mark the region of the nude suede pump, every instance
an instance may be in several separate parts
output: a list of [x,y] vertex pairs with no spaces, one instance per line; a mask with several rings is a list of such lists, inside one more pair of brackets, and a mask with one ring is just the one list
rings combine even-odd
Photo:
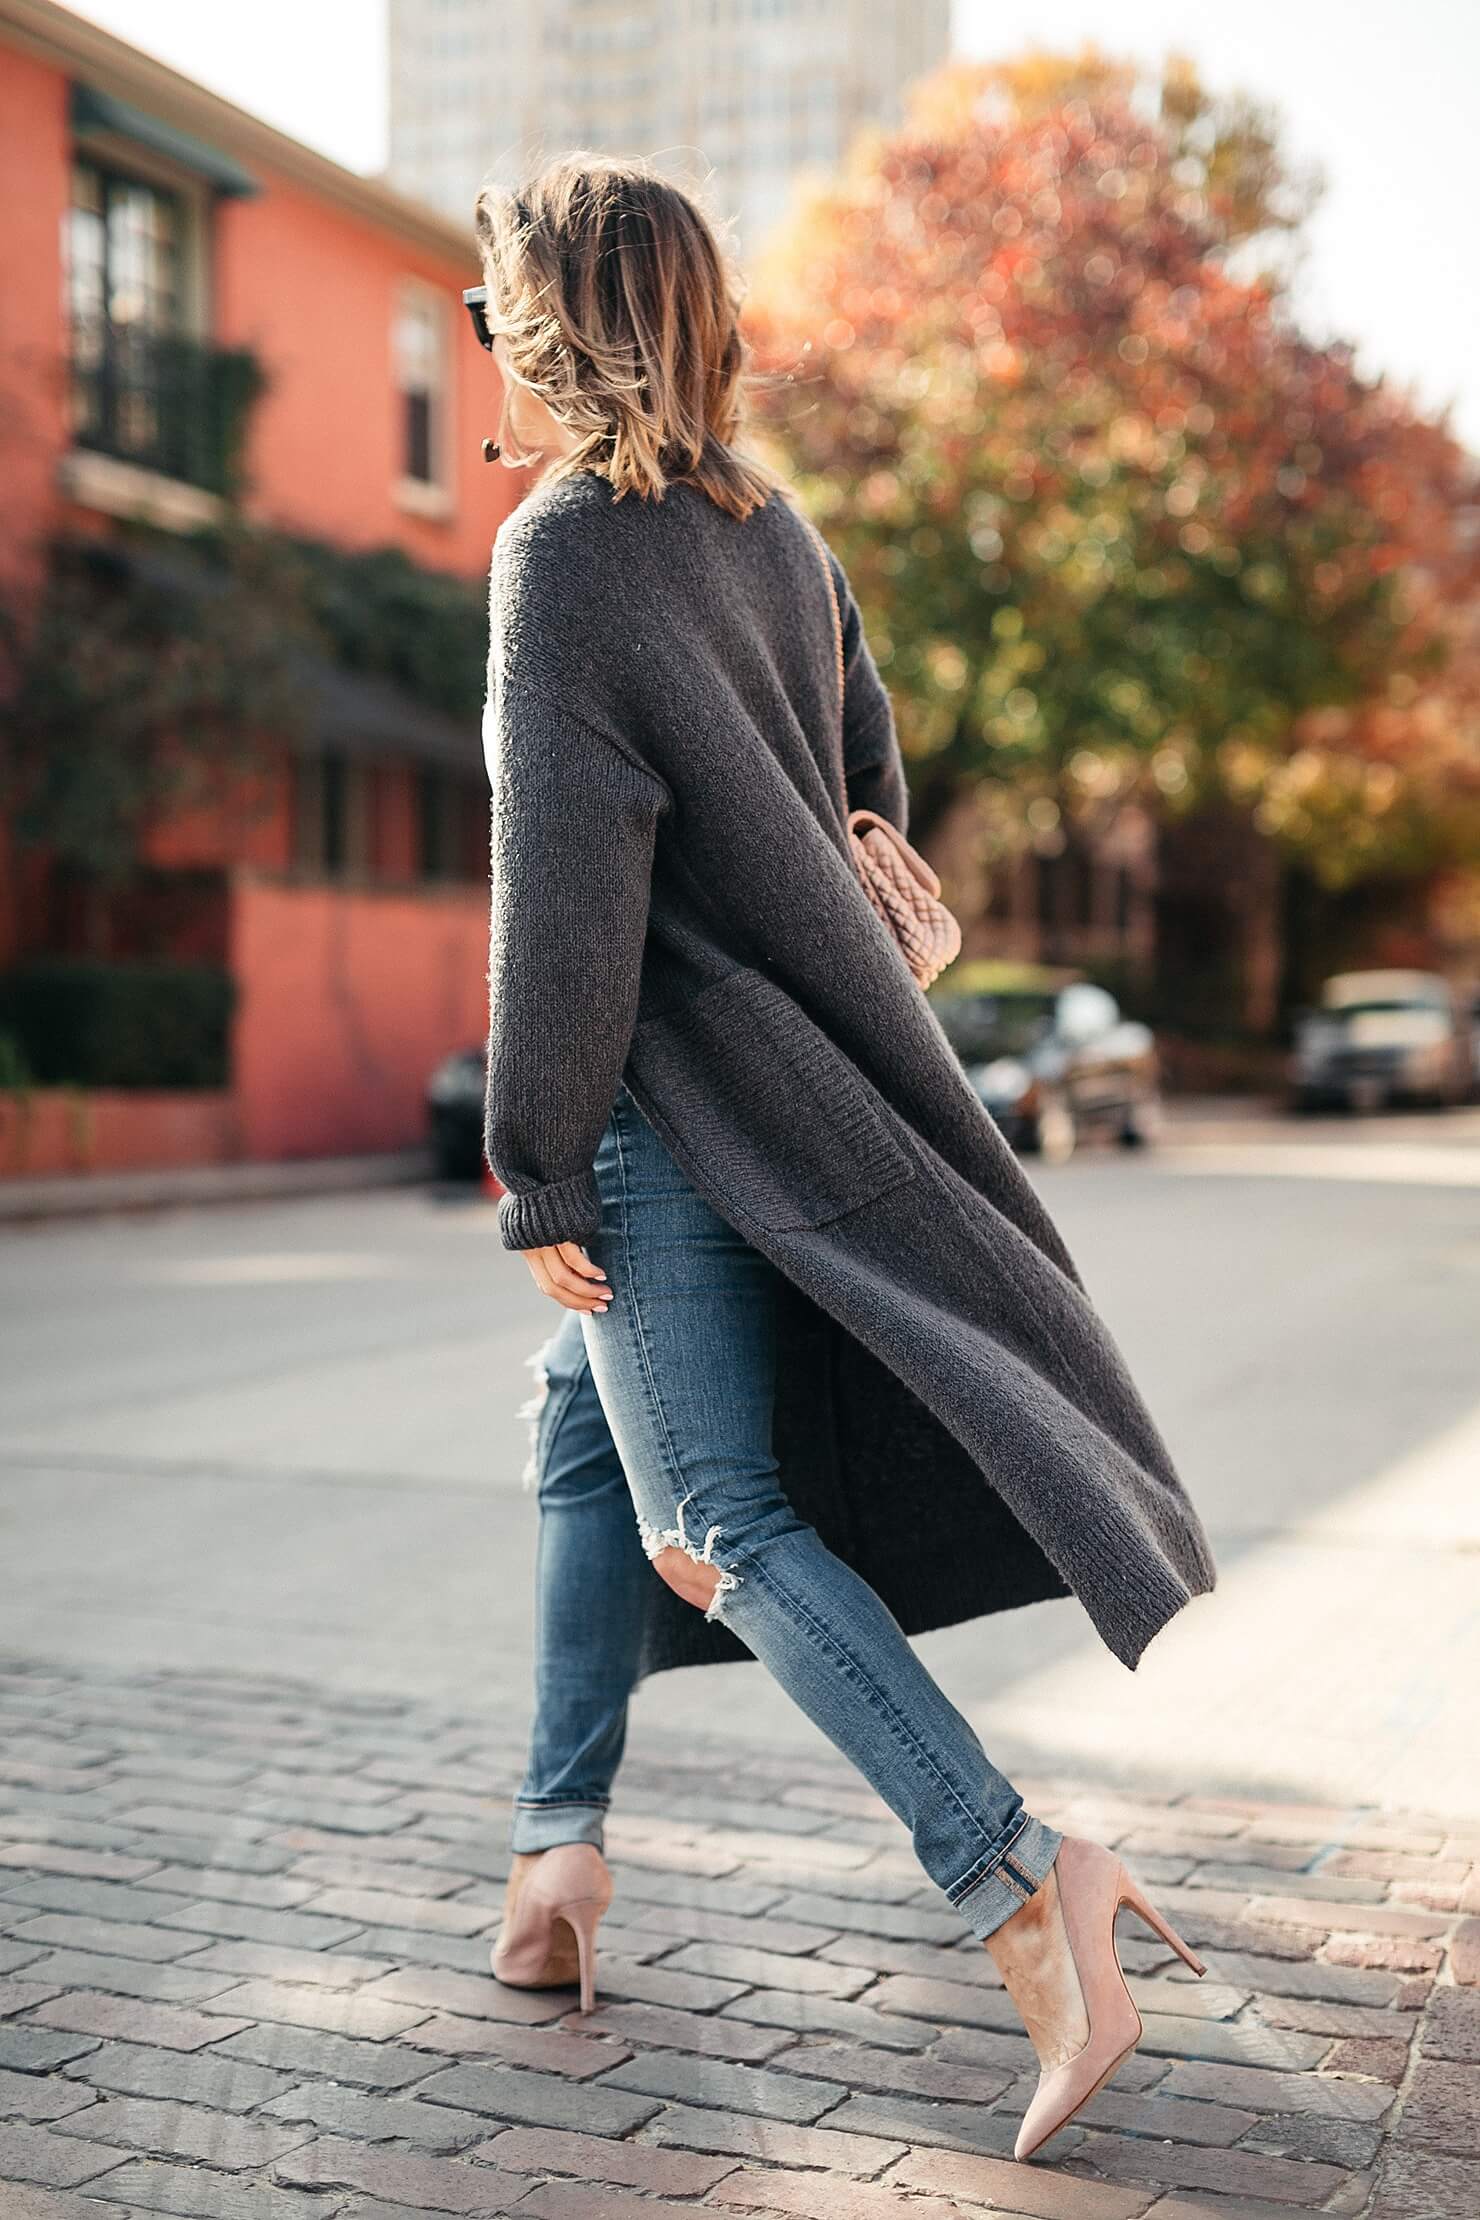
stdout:
[[577,1842],[514,1856],[507,1886],[503,1921],[491,1949],[491,1968],[496,1978],[510,1986],[537,1989],[568,1986],[579,1980],[581,2012],[593,2011],[595,1998],[596,1928],[614,1893],[612,1878],[602,1853],[591,1843]]
[[1040,2073],[1038,2087],[1019,2127],[1013,2156],[1022,2161],[1041,2147],[1105,2084],[1142,2039],[1143,2022],[1127,1986],[1115,1946],[1115,1921],[1120,1904],[1128,1904],[1200,1978],[1207,1968],[1150,1903],[1119,1857],[1110,1848],[1086,1838],[1065,1836],[1054,1860],[1064,1924],[1090,2027],[1088,2039],[1072,2057]]

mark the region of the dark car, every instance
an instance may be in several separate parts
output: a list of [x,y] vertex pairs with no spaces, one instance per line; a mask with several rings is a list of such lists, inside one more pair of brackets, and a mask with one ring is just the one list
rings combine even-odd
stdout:
[[[1124,1019],[1109,992],[1071,972],[973,961],[952,965],[931,988],[930,999],[977,1092],[1014,1147],[1054,1162],[1068,1158],[1081,1135],[1099,1130],[1132,1147],[1154,1137],[1160,1117],[1159,1069],[1154,1040],[1147,1026]],[[429,1134],[437,1175],[446,1180],[476,1180],[483,1169],[486,1056],[481,1046],[453,1053],[434,1071],[427,1088]]]
[[1070,971],[976,960],[951,966],[931,988],[930,1000],[978,1095],[1015,1149],[1056,1162],[1069,1157],[1080,1135],[1098,1131],[1131,1148],[1152,1139],[1160,1126],[1160,1068],[1153,1034],[1144,1024],[1125,1019],[1111,993]]
[[486,1082],[486,1051],[483,1045],[453,1052],[432,1072],[425,1095],[429,1138],[436,1175],[445,1181],[478,1180],[484,1168],[484,1109]]
[[1476,1090],[1475,1049],[1470,1012],[1441,974],[1393,969],[1335,975],[1324,982],[1318,1008],[1298,1013],[1288,1075],[1292,1107],[1299,1111],[1333,1107],[1371,1111],[1400,1103],[1442,1106],[1467,1101]]

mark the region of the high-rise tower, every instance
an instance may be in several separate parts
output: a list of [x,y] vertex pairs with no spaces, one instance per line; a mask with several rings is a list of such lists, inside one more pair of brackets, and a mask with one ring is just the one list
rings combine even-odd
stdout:
[[710,210],[735,220],[738,243],[750,249],[784,210],[793,178],[806,168],[831,169],[860,125],[897,121],[905,85],[946,56],[951,0],[526,0],[516,7],[485,0],[391,0],[390,182],[459,218],[468,217],[482,182],[513,183],[541,159],[578,146],[613,155],[647,157],[680,182],[703,185]]

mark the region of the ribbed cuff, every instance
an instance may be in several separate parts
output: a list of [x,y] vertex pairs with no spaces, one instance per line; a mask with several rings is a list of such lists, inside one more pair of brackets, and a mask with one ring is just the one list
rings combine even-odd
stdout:
[[516,1251],[554,1245],[566,1241],[585,1242],[600,1228],[601,1203],[592,1170],[563,1181],[549,1183],[521,1193],[506,1192],[499,1201],[499,1230],[503,1247]]

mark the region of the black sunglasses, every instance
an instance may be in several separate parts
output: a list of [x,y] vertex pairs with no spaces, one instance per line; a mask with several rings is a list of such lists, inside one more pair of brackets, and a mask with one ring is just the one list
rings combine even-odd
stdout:
[[462,300],[468,310],[478,342],[485,350],[492,351],[494,341],[486,319],[487,287],[481,285],[462,292]]

